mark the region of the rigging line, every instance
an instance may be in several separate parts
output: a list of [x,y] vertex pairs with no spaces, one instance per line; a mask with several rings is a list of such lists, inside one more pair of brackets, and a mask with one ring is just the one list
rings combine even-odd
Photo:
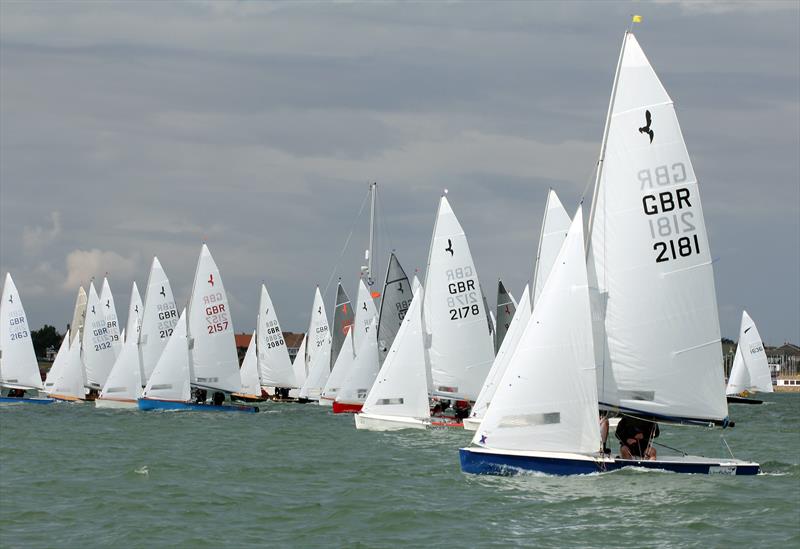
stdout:
[[650,443],[651,444],[666,448],[677,452],[683,455],[683,456],[687,456],[688,454],[684,451],[667,445],[662,443],[656,442],[654,441],[656,440],[651,440]]
[[588,175],[587,174],[587,179],[586,184],[581,195],[581,202],[583,202],[592,183],[594,178],[593,176],[596,172],[599,165],[599,159],[592,167]]
[[[384,234],[389,244],[389,250],[395,250],[394,246],[393,241],[387,227],[385,219],[385,214],[383,209],[381,195],[379,195],[376,200],[377,204],[379,223]],[[378,256],[377,252],[375,256]],[[387,260],[388,263],[388,257]]]
[[327,295],[327,293],[333,278],[338,271],[343,257],[348,247],[356,226],[362,214],[368,198],[369,196],[369,191],[363,199],[358,212],[352,223],[350,230],[343,247],[335,264],[323,291],[323,295]]

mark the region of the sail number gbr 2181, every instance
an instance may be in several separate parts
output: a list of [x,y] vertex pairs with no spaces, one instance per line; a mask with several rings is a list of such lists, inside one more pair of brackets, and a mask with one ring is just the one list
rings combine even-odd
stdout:
[[642,204],[644,212],[647,216],[651,236],[654,241],[652,248],[655,254],[655,263],[670,261],[700,253],[700,246],[691,202],[693,198],[688,188],[678,188],[678,189],[643,195]]

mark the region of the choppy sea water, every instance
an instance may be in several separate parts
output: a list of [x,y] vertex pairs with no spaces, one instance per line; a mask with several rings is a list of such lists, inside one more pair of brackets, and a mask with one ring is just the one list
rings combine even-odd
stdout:
[[[800,547],[800,394],[773,394],[763,406],[730,406],[736,428],[723,432],[736,457],[759,461],[765,473],[755,477],[696,476],[631,470],[580,477],[521,476],[512,478],[470,476],[460,472],[457,449],[470,441],[470,433],[458,429],[380,433],[356,431],[351,415],[336,415],[316,405],[270,404],[260,414],[221,414],[96,410],[92,405],[5,406],[0,409],[0,546],[5,547],[108,547],[219,546],[444,547],[512,546],[561,547],[725,547]],[[663,427],[659,442],[711,457],[725,454],[721,429]]]

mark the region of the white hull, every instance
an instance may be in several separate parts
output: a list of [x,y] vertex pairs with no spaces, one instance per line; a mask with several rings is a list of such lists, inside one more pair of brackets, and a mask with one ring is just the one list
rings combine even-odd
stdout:
[[118,400],[98,398],[94,401],[96,409],[97,408],[114,409],[138,409],[138,402],[135,400]]
[[397,416],[384,416],[371,414],[359,413],[354,416],[356,428],[360,429],[376,431],[394,431],[408,429],[426,429],[430,426],[430,422],[416,418]]
[[332,399],[325,397],[321,397],[317,403],[321,406],[328,407],[332,407],[333,405],[334,399]]
[[481,423],[481,420],[476,418],[464,418],[463,421],[463,429],[470,431],[477,431]]

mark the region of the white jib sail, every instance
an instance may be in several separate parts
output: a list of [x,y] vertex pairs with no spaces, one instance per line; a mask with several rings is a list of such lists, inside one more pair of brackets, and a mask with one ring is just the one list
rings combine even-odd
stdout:
[[161,355],[178,321],[178,313],[170,284],[165,272],[157,257],[154,257],[149,274],[139,334],[139,347],[142,384],[146,383]]
[[336,397],[337,402],[348,404],[363,404],[379,372],[379,359],[377,338],[373,337],[377,330],[377,318],[374,318],[369,327],[368,336],[362,339],[361,345],[356,351],[356,356],[352,367],[346,377]]
[[188,312],[187,329],[192,369],[192,383],[209,389],[230,392],[239,392],[241,388],[238,357],[229,303],[218,268],[206,245],[203,243],[198,261]]
[[571,222],[570,218],[554,190],[550,189],[548,193],[539,241],[533,278],[530,304],[532,309],[545,282],[551,270],[556,257],[562,246]]
[[487,312],[484,308],[484,300],[466,237],[446,197],[442,196],[438,210],[430,247],[424,294],[423,319],[426,336],[428,362],[431,370],[434,395],[460,399],[473,400],[477,397],[494,359],[493,341],[487,325]]
[[87,294],[81,285],[78,290],[72,320],[70,327],[71,336],[73,341],[81,341],[82,334],[85,318],[87,299]]
[[143,398],[189,402],[191,395],[189,354],[186,323],[186,311],[184,310],[181,314],[177,324],[162,353],[143,392]]
[[547,279],[514,355],[473,440],[474,444],[495,449],[590,453],[598,451],[600,447],[596,377],[592,336],[591,313],[585,256],[582,213],[579,208],[570,227],[568,235],[556,259],[551,275]]
[[[69,350],[70,333],[68,329],[62,341],[53,363],[46,377],[44,385],[44,391],[49,394],[53,392],[56,381],[61,375],[66,364],[67,360],[67,355]],[[81,388],[83,387],[82,380],[82,376],[79,371],[78,376],[81,382]]]
[[428,376],[424,350],[421,311],[425,291],[420,287],[416,292],[394,341],[362,408],[362,413],[367,414],[424,419],[430,417],[430,411],[428,395]]
[[417,275],[415,274],[412,281],[412,292],[415,296],[418,290],[418,289],[422,287],[422,285]]
[[726,392],[727,395],[734,395],[745,391],[754,392],[773,392],[772,380],[768,362],[763,343],[754,322],[745,310],[742,314],[738,344]]
[[301,385],[297,380],[273,303],[266,287],[262,283],[260,297],[258,322],[256,334],[257,340],[257,358],[259,374],[262,386],[285,388],[299,388]]
[[357,305],[353,327],[353,346],[357,353],[361,346],[362,342],[365,338],[369,338],[377,340],[377,329],[373,324],[373,320],[379,316],[370,292],[364,283],[363,279],[359,279],[357,299]]
[[353,367],[355,360],[355,352],[353,344],[353,330],[348,330],[333,369],[330,374],[322,393],[322,400],[326,400],[330,403],[337,398],[338,394],[350,372]]
[[112,369],[100,394],[100,399],[123,400],[136,400],[142,396],[142,386],[137,339],[130,338],[123,343],[122,349],[116,360]]
[[309,329],[307,335],[306,354],[307,377],[300,393],[300,397],[318,401],[330,373],[331,338],[324,304],[318,287],[316,288]]
[[103,306],[92,282],[90,286],[88,297],[85,322],[82,340],[82,358],[85,370],[87,387],[99,389],[104,385],[116,359],[108,331],[106,318]]
[[75,398],[78,399],[84,399],[86,394],[86,390],[84,386],[84,370],[81,358],[81,346],[79,340],[74,340],[65,350],[63,342],[61,348],[65,353],[63,366],[59,367],[56,375],[54,376],[52,389],[47,390],[48,394]]
[[0,386],[9,388],[26,389],[43,389],[38,364],[26,315],[19,295],[10,273],[6,274],[0,305],[0,369]]
[[722,421],[727,415],[727,402],[721,389],[723,378],[719,323],[711,257],[697,182],[672,102],[632,33],[626,33],[621,56],[618,81],[610,110],[605,156],[594,194],[589,256],[591,274],[597,285],[599,314],[604,320],[605,337],[599,342],[606,356],[598,378],[601,403],[643,415],[667,416],[676,420]]
[[296,355],[294,361],[292,362],[292,366],[297,383],[301,389],[307,379],[306,358],[306,348],[307,334],[303,336]]
[[104,278],[100,295],[100,300],[106,320],[109,337],[115,354],[115,359],[119,354],[122,347],[122,341],[120,337],[120,327],[117,313],[112,292],[107,278]]
[[132,287],[127,322],[125,331],[126,333],[126,338],[131,338],[138,341],[141,325],[143,310],[143,305],[135,280],[132,285]]
[[487,377],[470,415],[471,418],[482,419],[491,403],[499,383],[506,371],[531,315],[531,309],[526,305],[530,302],[529,289],[526,284],[520,302],[525,305],[517,309]]
[[258,370],[258,364],[256,348],[256,333],[254,332],[248,345],[248,347],[240,369],[241,383],[241,393],[247,395],[261,397],[261,385]]

